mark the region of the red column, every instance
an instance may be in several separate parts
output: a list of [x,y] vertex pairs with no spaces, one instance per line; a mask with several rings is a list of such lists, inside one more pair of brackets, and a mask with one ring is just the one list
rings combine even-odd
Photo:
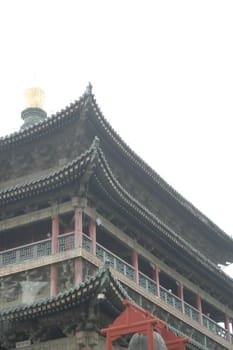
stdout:
[[75,228],[75,248],[82,248],[82,210],[79,208],[75,208],[74,218]]
[[132,264],[135,270],[135,274],[134,279],[135,277],[135,281],[138,285],[139,281],[138,268],[138,253],[134,250],[132,250],[132,256],[131,254],[132,260]]
[[152,272],[152,277],[155,282],[156,282],[157,291],[157,295],[160,299],[160,283],[159,274],[159,270],[157,266],[155,266]]
[[183,314],[184,312],[184,297],[183,286],[184,285],[180,284],[178,286],[178,296],[181,300],[181,310]]
[[224,316],[224,324],[225,328],[227,331],[227,338],[229,342],[231,340],[230,327],[230,322],[229,317],[226,313]]
[[58,242],[59,226],[59,215],[57,214],[55,214],[52,219],[52,254],[56,254],[58,250]]
[[196,308],[198,309],[199,315],[199,321],[201,325],[203,323],[202,314],[202,304],[200,295],[197,294],[196,297]]
[[91,218],[89,222],[89,236],[91,240],[91,253],[94,255],[96,255],[96,222],[95,220]]
[[[52,219],[52,233],[51,248],[52,254],[56,254],[58,251],[58,244],[59,224],[59,215],[57,214],[55,214]],[[53,296],[57,294],[57,279],[58,277],[57,272],[57,268],[56,264],[52,264],[50,270],[50,295]]]
[[[75,248],[82,248],[82,210],[79,208],[75,208],[74,218],[75,228]],[[83,279],[83,272],[82,259],[83,258],[79,257],[75,259],[75,264],[74,268],[75,272],[75,285],[79,285],[82,281]]]

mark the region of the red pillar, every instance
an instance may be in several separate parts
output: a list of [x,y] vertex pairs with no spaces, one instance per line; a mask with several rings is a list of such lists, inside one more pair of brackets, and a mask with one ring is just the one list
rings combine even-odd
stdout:
[[154,346],[154,339],[153,332],[153,328],[150,324],[150,328],[148,325],[148,330],[147,334],[148,340],[148,349],[151,350],[156,350]]
[[160,299],[160,283],[159,274],[159,270],[157,266],[155,266],[152,273],[152,277],[155,282],[156,282],[157,291],[157,295]]
[[79,208],[75,208],[74,218],[75,234],[75,248],[82,248],[82,210]]
[[225,328],[227,331],[227,338],[229,342],[231,340],[230,327],[230,322],[229,317],[226,313],[224,316],[224,324]]
[[200,325],[201,324],[203,323],[202,314],[202,304],[200,295],[197,294],[196,297],[196,308],[197,308],[199,313],[198,313]]
[[[75,208],[74,216],[75,230],[75,248],[82,248],[82,210],[79,208]],[[82,259],[83,258],[79,257],[75,259],[75,265],[74,270],[75,268],[75,285],[77,285],[81,283],[83,279],[82,266]]]
[[134,268],[135,274],[134,279],[135,277],[135,281],[138,285],[139,281],[138,268],[138,253],[134,250],[132,250],[132,256],[131,254],[132,260],[132,264]]
[[184,285],[180,284],[178,286],[178,296],[181,300],[181,310],[183,314],[185,310],[184,309],[184,295],[183,286]]
[[91,218],[89,222],[89,236],[91,240],[91,253],[94,255],[96,255],[96,222],[95,220]]
[[[52,231],[51,248],[52,254],[56,254],[58,251],[58,244],[59,224],[59,215],[57,214],[55,214],[52,219]],[[57,294],[57,279],[58,277],[57,272],[57,268],[56,264],[52,264],[50,270],[50,295],[53,296]]]

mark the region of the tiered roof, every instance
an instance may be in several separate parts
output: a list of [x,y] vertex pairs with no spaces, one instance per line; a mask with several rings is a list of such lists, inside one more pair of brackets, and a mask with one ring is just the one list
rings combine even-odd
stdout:
[[[55,133],[66,125],[71,124],[83,117],[95,128],[95,132],[101,139],[95,138],[90,148],[62,166],[57,166],[39,176],[34,174],[31,178],[20,180],[15,179],[14,184],[4,185],[0,191],[0,206],[6,206],[24,199],[30,198],[59,189],[63,188],[76,182],[81,183],[84,179],[100,191],[105,198],[118,208],[122,208],[125,215],[138,222],[141,227],[146,226],[146,230],[151,237],[156,237],[168,252],[177,255],[180,259],[180,263],[185,265],[194,266],[197,274],[201,272],[207,278],[201,282],[207,285],[209,281],[220,289],[230,306],[232,302],[231,295],[233,284],[232,279],[223,273],[212,261],[199,251],[177,232],[141,202],[122,185],[113,173],[106,158],[106,144],[117,151],[121,158],[126,160],[141,174],[142,181],[149,181],[151,186],[158,186],[173,202],[179,205],[195,219],[203,224],[206,230],[210,230],[212,237],[222,242],[228,251],[233,252],[233,240],[181,196],[125,144],[118,134],[114,131],[101,112],[90,89],[80,99],[62,111],[54,115],[47,120],[22,131],[0,139],[0,152],[5,152],[24,144],[29,144],[43,137]],[[172,256],[166,258],[172,260]]]
[[157,184],[163,192],[166,192],[168,196],[180,205],[199,221],[209,228],[213,234],[217,236],[233,247],[233,239],[228,235],[188,201],[182,196],[163,179],[128,146],[111,126],[102,113],[98,105],[92,92],[91,88],[88,88],[86,93],[73,103],[68,106],[64,109],[56,113],[46,120],[22,131],[0,138],[0,152],[12,148],[35,141],[44,136],[52,134],[52,133],[75,120],[79,120],[82,109],[89,111],[87,118],[89,118],[104,139],[111,142],[112,146],[116,147],[117,151],[124,157],[126,157],[128,162],[132,162],[137,169],[141,172],[145,178],[149,178],[152,184]]

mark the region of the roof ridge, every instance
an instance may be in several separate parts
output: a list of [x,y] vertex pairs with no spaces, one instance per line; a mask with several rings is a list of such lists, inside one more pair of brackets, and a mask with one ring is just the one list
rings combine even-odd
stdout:
[[75,179],[75,175],[80,168],[87,164],[92,164],[93,167],[97,158],[99,145],[99,141],[98,137],[95,137],[90,147],[84,152],[76,158],[62,166],[58,168],[51,173],[44,175],[32,180],[25,184],[25,183],[10,187],[0,191],[0,201],[5,203],[10,201],[13,195],[19,196],[19,198],[24,197],[26,193],[30,191],[30,187],[32,187],[31,191],[40,184],[39,189],[42,190],[44,185],[49,186],[50,179],[53,183],[53,186],[56,186],[56,184],[63,180],[63,174],[68,175]]
[[[233,279],[220,269],[212,261],[205,257],[205,255],[200,252],[186,241],[183,237],[179,236],[175,231],[158,218],[156,214],[155,214],[145,207],[135,198],[122,186],[114,175],[107,161],[101,148],[97,151],[99,152],[99,163],[103,162],[102,163],[102,169],[105,165],[105,170],[103,170],[104,176],[107,176],[109,181],[114,189],[120,196],[123,200],[141,215],[148,221],[153,224],[153,221],[160,226],[160,230],[168,236],[172,235],[173,236],[172,240],[176,239],[178,245],[189,249],[190,252],[192,252],[192,256],[196,258],[198,257],[198,260],[206,265],[206,264],[213,269],[216,273],[220,273],[222,277],[227,278],[232,284]],[[134,204],[130,203],[131,200]],[[124,195],[126,198],[124,199]]]
[[48,118],[38,123],[34,124],[29,127],[10,134],[5,136],[0,136],[0,151],[16,144],[31,140],[33,136],[39,137],[47,133],[48,133],[48,127],[50,128],[55,126],[62,125],[63,122],[68,122],[68,117],[71,121],[75,112],[83,106],[85,101],[85,92],[79,99],[71,103],[64,108],[48,117]]
[[115,130],[104,116],[93,94],[92,97],[92,106],[93,110],[96,115],[99,122],[106,130],[109,135],[110,133],[113,140],[118,147],[133,160],[134,163],[138,166],[154,181],[173,198],[188,211],[201,222],[206,225],[212,230],[214,230],[219,236],[219,234],[225,238],[233,242],[233,238],[225,232],[217,225],[197,208],[183,196],[170,185],[149,165],[127,144]]

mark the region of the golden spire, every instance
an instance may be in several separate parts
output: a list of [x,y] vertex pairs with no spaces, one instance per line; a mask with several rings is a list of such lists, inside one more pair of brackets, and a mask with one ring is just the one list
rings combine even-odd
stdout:
[[43,107],[45,96],[44,90],[38,87],[34,86],[34,87],[27,89],[24,92],[24,97],[26,101],[26,108],[38,108],[43,109]]
[[47,113],[43,110],[43,107],[45,96],[44,90],[36,86],[34,86],[24,91],[24,96],[26,104],[25,108],[21,113],[21,118],[22,118],[24,122],[20,129],[21,130],[23,130],[36,124],[39,123],[43,122],[47,117]]

